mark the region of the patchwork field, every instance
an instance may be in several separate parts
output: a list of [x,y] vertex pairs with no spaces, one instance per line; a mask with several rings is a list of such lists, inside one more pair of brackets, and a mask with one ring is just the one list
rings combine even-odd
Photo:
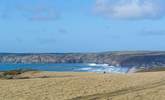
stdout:
[[165,100],[165,72],[148,72],[144,73],[128,74],[113,74],[91,73],[66,73],[44,72],[36,72],[32,71],[30,72],[26,72],[22,74],[21,74],[17,77],[29,78],[27,79],[0,79],[0,100]]

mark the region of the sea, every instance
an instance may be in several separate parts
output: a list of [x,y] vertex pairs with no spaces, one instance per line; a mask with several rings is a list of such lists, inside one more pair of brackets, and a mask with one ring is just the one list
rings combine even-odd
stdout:
[[19,69],[29,69],[42,71],[46,71],[63,72],[91,72],[106,73],[104,72],[109,73],[126,73],[128,72],[130,68],[128,67],[114,66],[110,66],[107,64],[97,64],[93,63],[85,64],[70,64],[64,63],[66,64],[0,64],[0,71],[16,70]]

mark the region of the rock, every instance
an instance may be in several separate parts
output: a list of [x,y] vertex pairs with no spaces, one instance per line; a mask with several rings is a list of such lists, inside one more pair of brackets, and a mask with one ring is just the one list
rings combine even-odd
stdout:
[[7,63],[14,64],[26,64],[45,63],[45,64],[48,63],[95,63],[106,64],[104,63],[114,66],[122,66],[133,67],[131,66],[138,67],[150,67],[161,66],[165,66],[165,52],[159,52],[153,51],[155,52],[147,51],[133,51],[131,52],[111,52],[93,53],[47,53],[39,54],[41,53],[35,54],[28,54],[20,53],[22,54],[10,53],[1,53],[0,56],[0,63],[3,64]]

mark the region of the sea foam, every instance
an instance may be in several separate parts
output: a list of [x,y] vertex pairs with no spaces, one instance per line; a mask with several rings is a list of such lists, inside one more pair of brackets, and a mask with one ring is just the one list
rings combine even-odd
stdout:
[[115,73],[127,73],[129,70],[129,68],[127,67],[111,66],[110,66],[107,64],[97,64],[93,63],[85,65],[89,67],[82,68],[76,69],[80,71],[95,72],[100,72]]

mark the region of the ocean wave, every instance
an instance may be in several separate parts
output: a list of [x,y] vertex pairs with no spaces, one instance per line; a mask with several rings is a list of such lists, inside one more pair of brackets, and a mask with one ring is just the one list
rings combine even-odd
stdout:
[[128,67],[122,67],[110,66],[106,64],[88,64],[88,67],[87,67],[76,69],[78,71],[92,72],[101,72],[114,73],[127,73],[129,69]]
[[85,71],[92,70],[92,68],[91,67],[87,67],[85,68],[80,68],[79,70]]
[[86,65],[91,66],[104,66],[105,67],[110,65],[108,64],[98,64],[94,63],[90,63]]

